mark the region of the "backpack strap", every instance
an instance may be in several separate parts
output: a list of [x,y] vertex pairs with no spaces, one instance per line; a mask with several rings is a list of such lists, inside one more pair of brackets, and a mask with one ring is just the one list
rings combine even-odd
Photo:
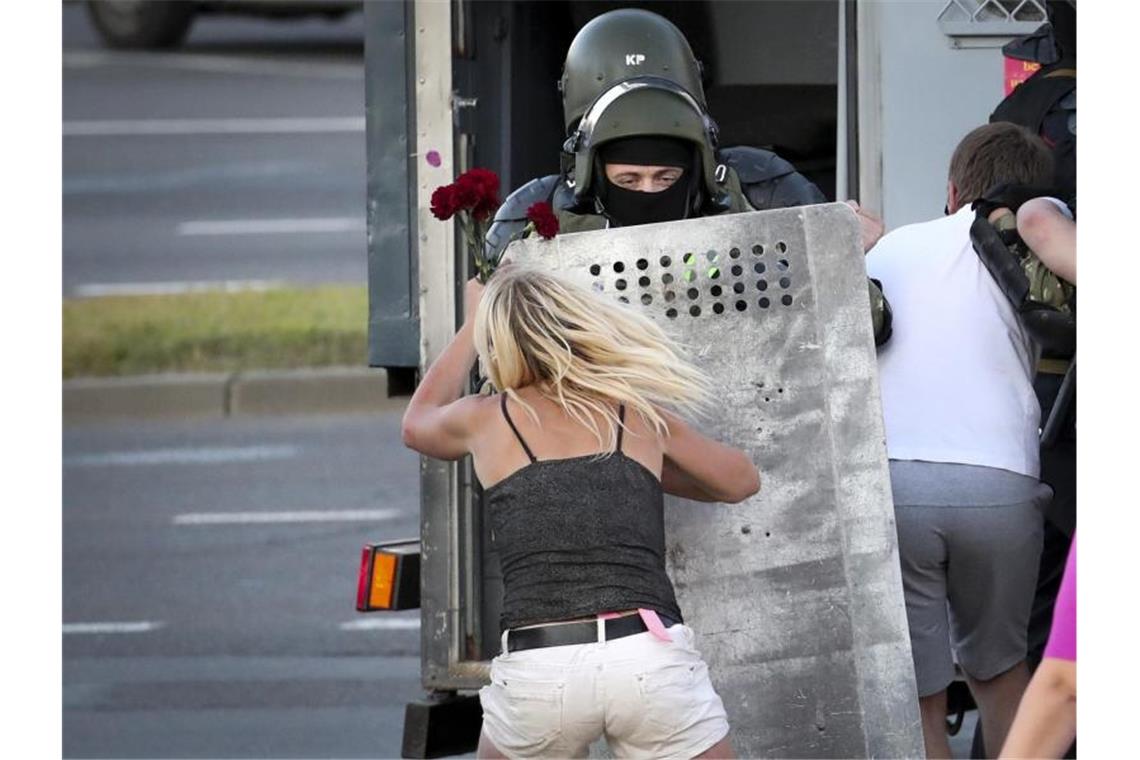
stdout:
[[1002,217],[995,223],[989,222],[984,208],[976,207],[976,216],[970,228],[970,240],[977,255],[1013,308],[1026,331],[1048,354],[1065,357],[1072,356],[1076,349],[1075,288],[1048,270],[1016,234],[1015,217],[1011,214]]

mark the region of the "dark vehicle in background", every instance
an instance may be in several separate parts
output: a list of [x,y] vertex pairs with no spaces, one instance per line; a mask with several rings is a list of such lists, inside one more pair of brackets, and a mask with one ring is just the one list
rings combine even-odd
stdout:
[[286,19],[323,16],[331,20],[338,19],[351,12],[361,10],[363,3],[343,0],[300,0],[296,2],[265,0],[201,0],[89,0],[86,4],[89,15],[101,38],[107,46],[120,49],[162,49],[176,47],[185,39],[196,17],[203,15],[240,15],[263,18]]

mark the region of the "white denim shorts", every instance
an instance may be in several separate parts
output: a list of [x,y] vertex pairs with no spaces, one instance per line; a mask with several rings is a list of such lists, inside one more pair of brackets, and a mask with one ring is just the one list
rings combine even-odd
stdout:
[[480,691],[485,736],[507,757],[586,757],[591,743],[604,735],[615,757],[693,758],[727,736],[729,727],[722,701],[711,684],[707,667],[694,645],[694,631],[681,623],[668,628],[673,640],[667,643],[646,632],[604,642],[540,648],[504,653],[491,660],[491,683]]

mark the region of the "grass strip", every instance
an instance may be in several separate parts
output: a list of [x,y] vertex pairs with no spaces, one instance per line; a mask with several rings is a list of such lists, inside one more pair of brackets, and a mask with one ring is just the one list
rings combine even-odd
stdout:
[[365,287],[331,286],[310,288],[231,293],[213,292],[158,296],[130,296],[64,300],[63,311],[63,377],[110,376],[170,372],[207,372],[342,365],[363,365],[367,360],[367,293]]

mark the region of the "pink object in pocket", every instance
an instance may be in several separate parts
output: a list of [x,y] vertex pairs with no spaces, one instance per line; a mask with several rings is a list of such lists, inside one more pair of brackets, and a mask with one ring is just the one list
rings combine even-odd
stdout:
[[[639,615],[650,633],[657,639],[668,642],[672,642],[672,636],[665,627],[656,611],[642,608],[638,608]],[[615,618],[621,616],[617,613],[609,612],[607,613],[601,613],[597,616],[602,620]]]

